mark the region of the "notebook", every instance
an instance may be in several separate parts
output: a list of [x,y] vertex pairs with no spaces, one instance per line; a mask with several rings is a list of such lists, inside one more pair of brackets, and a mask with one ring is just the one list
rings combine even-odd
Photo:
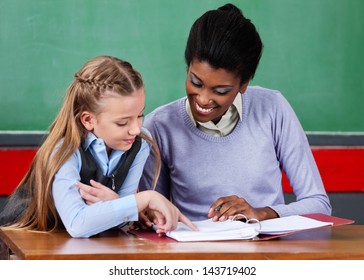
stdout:
[[135,230],[131,230],[130,233],[155,242],[176,242],[199,241],[249,240],[254,241],[274,239],[279,237],[293,234],[299,232],[325,227],[351,224],[355,221],[337,217],[316,213],[314,214],[298,215],[262,221],[258,224],[256,219],[247,223],[234,220],[229,220],[222,222],[214,222],[209,219],[193,223],[201,230],[198,232],[191,231],[187,226],[180,222],[175,230],[167,233],[166,237],[159,237],[154,231]]

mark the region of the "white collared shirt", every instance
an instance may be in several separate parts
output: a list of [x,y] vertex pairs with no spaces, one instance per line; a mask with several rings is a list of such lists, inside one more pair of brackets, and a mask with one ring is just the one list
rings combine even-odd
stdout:
[[242,117],[242,97],[240,93],[238,93],[232,104],[216,125],[211,121],[206,122],[204,123],[200,122],[196,122],[192,114],[190,104],[186,99],[186,111],[189,116],[194,124],[202,131],[212,136],[218,137],[222,137],[227,135],[231,133],[235,127],[238,122]]

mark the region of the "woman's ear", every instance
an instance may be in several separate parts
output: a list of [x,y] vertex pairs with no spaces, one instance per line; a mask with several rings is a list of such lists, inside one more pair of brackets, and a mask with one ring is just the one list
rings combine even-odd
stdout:
[[87,111],[83,111],[80,116],[80,120],[83,125],[88,131],[92,131],[94,127],[93,125],[94,119],[95,118],[93,114]]
[[249,84],[249,80],[248,82],[245,82],[245,83],[241,85],[239,92],[242,94],[245,93],[246,90]]

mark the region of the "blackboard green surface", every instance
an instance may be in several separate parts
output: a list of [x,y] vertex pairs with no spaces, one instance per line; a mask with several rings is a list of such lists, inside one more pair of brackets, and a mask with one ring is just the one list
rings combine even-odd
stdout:
[[[187,35],[194,20],[207,10],[221,6],[227,1],[119,0],[47,0],[1,0],[0,8],[0,130],[46,130],[54,118],[60,106],[63,96],[75,73],[86,61],[95,56],[104,54],[113,55],[130,61],[142,74],[145,80],[147,97],[147,113],[158,106],[185,95],[184,82],[186,72],[183,56]],[[306,131],[364,132],[364,74],[363,57],[364,31],[364,0],[242,0],[229,2],[238,5],[255,24],[261,35],[265,46],[262,60],[252,84],[281,90],[294,108]]]

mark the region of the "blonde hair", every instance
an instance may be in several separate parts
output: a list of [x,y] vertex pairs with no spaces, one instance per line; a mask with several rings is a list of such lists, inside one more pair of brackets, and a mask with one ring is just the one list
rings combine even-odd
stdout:
[[[50,231],[58,227],[59,220],[52,196],[52,185],[55,174],[59,169],[71,156],[78,148],[87,135],[87,131],[82,124],[80,120],[80,115],[83,111],[87,111],[97,113],[99,109],[99,101],[105,94],[106,90],[125,96],[130,95],[144,86],[141,75],[134,69],[130,63],[111,56],[99,56],[89,61],[75,74],[75,78],[65,95],[63,104],[56,118],[50,127],[48,135],[38,150],[32,162],[31,167],[15,191],[18,191],[23,184],[27,186],[27,195],[29,198],[29,205],[24,215],[12,226],[15,227],[41,231]],[[156,155],[156,163],[155,174],[152,188],[154,189],[160,172],[160,156],[158,147],[153,140],[142,132],[139,136],[147,141],[152,147],[153,151]]]

